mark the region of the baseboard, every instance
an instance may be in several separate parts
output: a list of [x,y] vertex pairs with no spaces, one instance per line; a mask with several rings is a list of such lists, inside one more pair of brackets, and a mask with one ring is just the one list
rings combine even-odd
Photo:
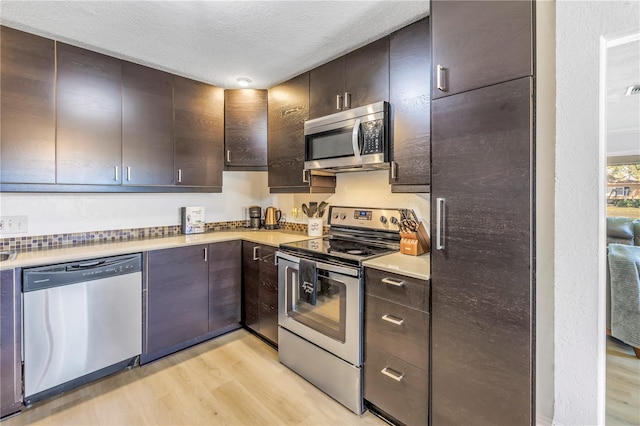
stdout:
[[547,417],[543,415],[537,415],[536,418],[536,425],[539,426],[564,426],[564,425]]

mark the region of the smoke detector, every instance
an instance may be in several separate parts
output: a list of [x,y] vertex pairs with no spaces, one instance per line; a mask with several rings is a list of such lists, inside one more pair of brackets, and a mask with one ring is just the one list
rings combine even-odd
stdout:
[[635,85],[633,86],[629,86],[626,91],[625,96],[635,95],[640,94],[640,85]]

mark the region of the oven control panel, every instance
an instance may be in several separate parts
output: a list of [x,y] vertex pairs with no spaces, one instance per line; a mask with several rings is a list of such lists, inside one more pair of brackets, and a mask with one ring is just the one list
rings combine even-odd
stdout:
[[331,206],[330,208],[328,224],[334,226],[338,226],[364,228],[373,230],[390,231],[398,231],[401,217],[400,213],[398,209],[373,208],[359,208],[349,207]]

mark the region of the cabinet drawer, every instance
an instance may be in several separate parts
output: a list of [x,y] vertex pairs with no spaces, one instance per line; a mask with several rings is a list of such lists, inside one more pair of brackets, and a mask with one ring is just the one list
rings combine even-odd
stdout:
[[367,344],[365,348],[364,377],[364,398],[398,420],[408,425],[426,425],[428,409],[428,382],[427,371],[418,368],[394,357]]
[[414,278],[370,268],[365,268],[365,293],[418,309],[425,311],[429,311],[429,281]]
[[423,369],[428,369],[429,314],[418,310],[367,295],[365,302],[365,343],[386,351],[395,356]]

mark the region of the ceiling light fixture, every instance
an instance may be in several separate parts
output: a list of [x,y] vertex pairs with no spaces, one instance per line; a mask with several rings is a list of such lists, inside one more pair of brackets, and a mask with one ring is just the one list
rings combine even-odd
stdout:
[[237,78],[237,83],[238,81],[239,86],[244,87],[248,87],[252,81],[248,78],[244,77],[239,77],[241,78]]

